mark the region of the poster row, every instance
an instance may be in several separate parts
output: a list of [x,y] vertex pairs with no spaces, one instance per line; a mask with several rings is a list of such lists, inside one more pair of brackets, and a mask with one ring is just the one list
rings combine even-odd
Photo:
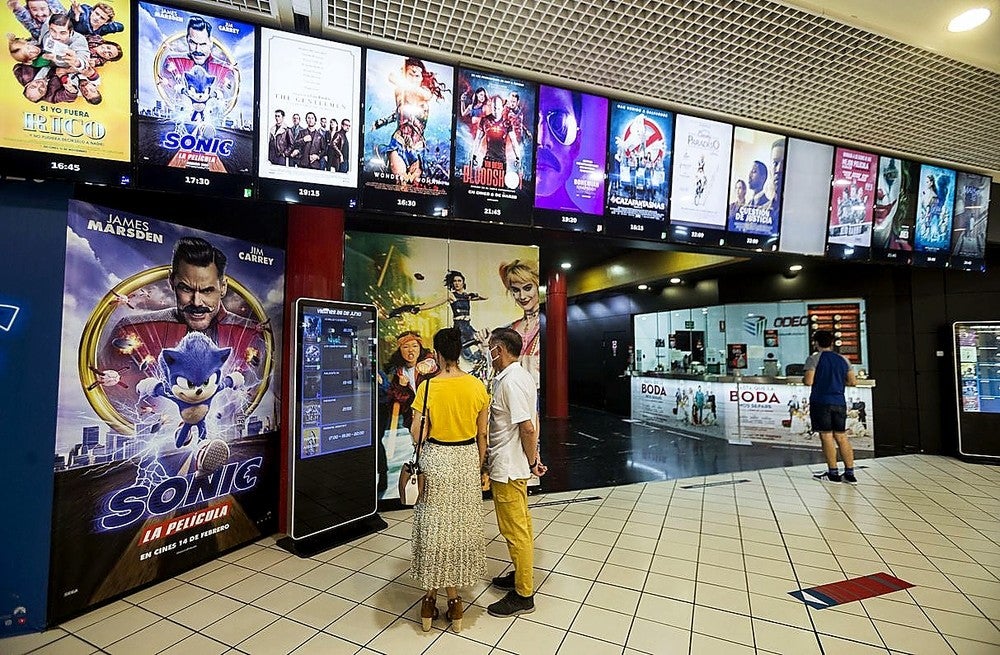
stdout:
[[[533,225],[720,247],[955,266],[968,269],[982,268],[990,177],[794,139],[779,134],[408,56],[278,31],[159,4],[116,1],[63,5],[60,0],[12,0],[0,15],[0,23],[8,34],[12,73],[0,76],[0,89],[10,120],[0,126],[4,173],[26,177],[56,176],[114,184],[136,184],[148,188],[341,206],[414,215]],[[130,105],[134,78],[136,106]]]

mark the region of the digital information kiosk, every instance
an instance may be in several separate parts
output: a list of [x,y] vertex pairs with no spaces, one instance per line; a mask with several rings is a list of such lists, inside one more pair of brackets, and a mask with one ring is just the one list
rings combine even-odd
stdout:
[[973,458],[987,458],[1000,461],[1000,322],[993,321],[956,322],[952,325],[955,351],[955,376],[957,396],[958,438],[958,450],[960,455]]
[[295,342],[293,354],[294,371],[289,446],[288,533],[293,543],[284,545],[295,552],[325,548],[332,544],[385,526],[377,516],[375,420],[376,416],[376,362],[377,314],[374,306],[336,301],[301,298],[295,301]]

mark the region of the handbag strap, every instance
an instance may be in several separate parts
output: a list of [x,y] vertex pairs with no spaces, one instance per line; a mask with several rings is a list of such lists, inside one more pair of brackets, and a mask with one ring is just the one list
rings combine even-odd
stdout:
[[427,412],[428,408],[428,397],[431,380],[429,377],[425,382],[425,391],[423,405],[423,410],[421,413],[421,422],[418,437],[418,442],[416,448],[416,453],[414,465],[418,466],[423,443],[425,439],[425,427],[428,422],[428,416]]

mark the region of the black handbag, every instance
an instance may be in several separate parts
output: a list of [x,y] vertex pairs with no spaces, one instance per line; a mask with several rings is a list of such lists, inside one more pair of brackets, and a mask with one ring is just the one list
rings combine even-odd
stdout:
[[418,432],[418,439],[414,452],[414,459],[404,464],[400,472],[398,483],[398,490],[400,503],[405,506],[414,506],[423,496],[427,474],[420,468],[419,461],[423,443],[425,438],[425,427],[428,423],[427,405],[430,383],[429,378],[425,384],[425,392],[421,422]]

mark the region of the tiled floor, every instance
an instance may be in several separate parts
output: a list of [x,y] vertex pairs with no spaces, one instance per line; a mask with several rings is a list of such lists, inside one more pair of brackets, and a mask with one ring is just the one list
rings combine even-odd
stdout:
[[[484,582],[463,592],[469,606],[462,634],[456,635],[440,620],[428,634],[419,630],[419,590],[408,585],[410,511],[387,514],[388,530],[309,559],[294,558],[267,539],[40,634],[0,641],[1,653],[164,653],[190,655],[233,653],[480,655],[490,653],[542,654],[703,654],[777,653],[794,655],[884,653],[1000,654],[1000,468],[970,465],[949,458],[914,455],[865,461],[858,486],[815,481],[805,466],[533,497],[534,504],[599,495],[601,500],[535,507],[537,611],[512,620],[489,617],[484,608],[502,595]],[[917,585],[910,589],[825,610],[813,610],[788,596],[788,591],[884,571]],[[485,520],[491,576],[509,567],[489,503]]]

